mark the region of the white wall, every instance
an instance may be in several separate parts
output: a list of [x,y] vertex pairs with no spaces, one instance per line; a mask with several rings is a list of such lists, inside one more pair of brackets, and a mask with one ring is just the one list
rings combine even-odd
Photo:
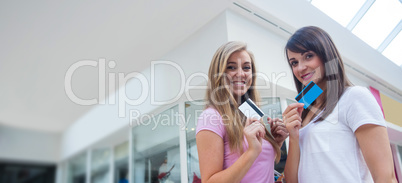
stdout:
[[[154,75],[151,72],[151,65],[146,69],[136,75],[136,79],[129,80],[125,86],[117,93],[110,96],[110,99],[122,97],[124,92],[132,100],[139,99],[143,93],[145,98],[144,102],[137,104],[125,104],[116,100],[115,104],[110,104],[110,100],[106,98],[106,105],[99,105],[95,107],[72,125],[63,133],[61,147],[62,145],[61,159],[65,159],[100,141],[106,137],[123,128],[129,128],[130,114],[130,110],[135,110],[141,115],[145,115],[153,112],[169,104],[151,104],[151,96],[157,102],[167,101],[175,98],[175,96],[182,94],[178,88],[184,87],[181,82],[186,80],[194,73],[200,72],[206,73],[214,51],[222,44],[227,41],[226,18],[225,14],[221,14],[203,27],[166,55],[162,57],[159,61],[172,61],[177,64],[178,68],[176,68],[171,64],[161,64],[155,65]],[[200,78],[194,79],[191,85],[195,85],[206,81]],[[154,79],[155,92],[152,96],[151,87],[151,75]],[[139,75],[142,75],[148,85],[140,82]],[[125,117],[119,117],[119,111],[126,115]],[[183,70],[184,78],[179,74]]]
[[[227,19],[227,15],[226,11],[222,13],[212,21],[208,23],[208,25],[199,30],[177,47],[166,55],[162,57],[162,59],[175,61],[183,70],[185,74],[187,81],[191,81],[190,85],[197,85],[207,81],[200,76],[191,79],[192,75],[196,76],[196,74],[203,75],[207,75],[210,63],[215,52],[220,46],[228,41]],[[171,80],[168,77],[167,80]]]
[[228,28],[229,40],[236,40],[246,42],[250,51],[253,52],[256,60],[256,64],[257,72],[264,74],[268,79],[268,81],[274,83],[270,87],[271,91],[277,85],[281,86],[290,90],[295,90],[293,76],[285,58],[285,54],[284,49],[287,39],[265,28],[241,15],[238,14],[232,11],[227,11],[228,23]]
[[61,136],[56,133],[49,133],[23,129],[11,127],[0,125],[0,161],[16,161],[38,163],[55,163],[55,164],[59,161]]

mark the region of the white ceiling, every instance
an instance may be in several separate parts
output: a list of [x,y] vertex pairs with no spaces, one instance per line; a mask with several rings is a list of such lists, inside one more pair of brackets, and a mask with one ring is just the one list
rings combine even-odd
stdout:
[[[40,0],[38,1],[0,1],[0,8],[0,87],[0,124],[51,132],[61,132],[93,107],[79,105],[71,101],[65,93],[65,75],[70,66],[78,61],[87,60],[97,61],[103,57],[108,62],[112,60],[116,62],[116,67],[112,69],[108,68],[106,72],[120,73],[139,72],[149,66],[148,62],[159,58],[228,7],[229,1],[197,0],[165,0],[109,1],[102,0],[89,2],[77,1],[59,2]],[[82,99],[98,98],[98,67],[85,66],[78,69],[74,72],[71,85],[75,94]]]

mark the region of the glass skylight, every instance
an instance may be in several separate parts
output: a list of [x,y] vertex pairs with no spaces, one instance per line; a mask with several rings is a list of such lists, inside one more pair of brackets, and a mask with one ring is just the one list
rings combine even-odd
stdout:
[[377,0],[366,13],[360,21],[352,31],[356,35],[364,41],[375,49],[379,48],[378,47],[391,32],[396,26],[402,18],[402,6],[400,0]]
[[391,60],[399,66],[402,66],[402,52],[401,54],[402,46],[402,32],[399,32],[399,33],[394,39],[383,52],[382,52],[384,56]]
[[[400,25],[397,27],[398,23],[402,20],[402,0],[322,0],[311,0],[311,4],[316,7],[343,26],[349,29],[353,33],[372,47],[380,52],[389,59],[396,63],[397,65],[402,67],[402,54],[400,54],[402,47],[402,35]],[[393,36],[389,37],[389,35],[394,35],[399,34],[392,40]]]
[[312,0],[311,3],[313,5],[339,23],[343,26],[346,27],[365,2],[365,0],[351,0],[353,1],[347,0]]

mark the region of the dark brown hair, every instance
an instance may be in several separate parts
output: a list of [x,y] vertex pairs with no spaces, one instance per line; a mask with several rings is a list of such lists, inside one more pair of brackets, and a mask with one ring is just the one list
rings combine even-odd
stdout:
[[[309,26],[298,29],[289,39],[285,48],[286,58],[289,59],[288,57],[287,50],[297,53],[304,53],[308,51],[314,51],[323,63],[325,68],[325,77],[323,78],[326,83],[326,88],[323,93],[325,96],[323,102],[320,106],[316,106],[316,102],[313,102],[311,106],[306,110],[303,111],[302,116],[303,121],[312,107],[318,108],[318,111],[323,111],[320,117],[317,121],[321,121],[327,117],[332,112],[346,88],[353,85],[348,79],[345,73],[343,61],[336,47],[328,33],[318,27],[313,26]],[[301,92],[305,86],[293,75],[294,81],[298,92]],[[314,114],[312,119],[318,114]]]

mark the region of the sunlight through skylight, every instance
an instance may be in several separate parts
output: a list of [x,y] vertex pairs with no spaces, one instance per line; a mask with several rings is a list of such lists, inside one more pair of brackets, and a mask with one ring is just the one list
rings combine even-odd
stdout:
[[402,66],[402,52],[401,54],[402,48],[402,32],[399,32],[399,33],[389,45],[383,52],[383,55],[387,57],[387,58],[391,60],[399,66]]
[[402,66],[402,54],[400,54],[402,47],[402,37],[400,32],[397,37],[396,37],[387,45],[392,37],[388,38],[387,41],[384,41],[393,30],[393,36],[401,30],[396,29],[397,25],[402,19],[402,0],[321,0],[312,0],[311,4],[316,7],[343,26],[349,29],[357,36],[369,45],[380,52],[383,50],[382,54],[399,66]]
[[346,27],[361,7],[365,2],[365,0],[351,0],[353,1],[347,0],[312,0],[311,3],[313,5],[319,9],[324,12],[333,19],[339,23],[343,26]]
[[375,49],[379,48],[378,47],[391,32],[396,26],[402,18],[402,8],[400,0],[379,0],[374,2],[372,6],[352,31],[356,35],[364,41]]

